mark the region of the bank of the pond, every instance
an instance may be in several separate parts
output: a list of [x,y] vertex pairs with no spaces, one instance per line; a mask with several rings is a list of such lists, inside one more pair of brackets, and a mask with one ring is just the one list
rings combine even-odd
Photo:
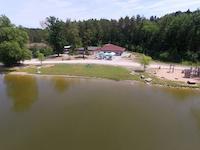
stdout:
[[[142,74],[143,76],[144,74],[145,78],[151,78],[152,80],[151,84],[161,86],[171,87],[180,88],[200,88],[200,84],[194,85],[187,85],[189,84],[183,82],[173,81],[162,79],[160,79],[154,76],[147,73],[136,73],[132,74],[130,70],[126,68],[122,67],[115,66],[99,65],[95,65],[87,64],[89,65],[73,64],[60,64],[58,65],[44,66],[39,69],[35,66],[17,69],[17,73],[22,72],[30,74],[47,75],[51,75],[71,77],[87,77],[105,79],[109,79],[119,81],[128,80],[137,81],[145,83],[144,79],[141,79]],[[39,70],[40,74],[37,74]]]

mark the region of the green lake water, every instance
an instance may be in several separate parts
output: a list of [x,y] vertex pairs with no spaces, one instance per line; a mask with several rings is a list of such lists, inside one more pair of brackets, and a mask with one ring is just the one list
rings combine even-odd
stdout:
[[54,77],[36,77],[30,76],[0,75],[0,150],[200,150],[200,91],[184,90],[153,87],[127,82],[120,82],[105,80],[83,79],[73,79]]

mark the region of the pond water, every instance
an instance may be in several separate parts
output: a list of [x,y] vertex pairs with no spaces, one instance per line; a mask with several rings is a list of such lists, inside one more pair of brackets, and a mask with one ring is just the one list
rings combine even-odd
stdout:
[[200,91],[171,89],[152,87],[124,82],[118,82],[105,80],[83,79],[73,79],[54,77],[35,77],[31,76],[1,75],[0,78],[0,150],[200,150]]

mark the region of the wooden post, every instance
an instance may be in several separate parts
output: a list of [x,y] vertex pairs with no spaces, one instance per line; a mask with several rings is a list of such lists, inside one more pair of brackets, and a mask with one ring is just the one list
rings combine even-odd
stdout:
[[172,65],[170,63],[169,73],[171,73],[171,69]]
[[173,65],[172,72],[173,74],[175,70],[175,65]]

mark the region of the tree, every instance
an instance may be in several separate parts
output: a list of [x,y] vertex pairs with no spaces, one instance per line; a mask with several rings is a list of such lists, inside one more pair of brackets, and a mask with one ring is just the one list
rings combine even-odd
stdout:
[[144,66],[144,70],[145,72],[148,65],[149,65],[152,60],[153,59],[149,56],[143,55],[140,60],[140,64]]
[[83,48],[84,46],[83,58],[85,58],[85,55],[88,51],[88,46],[90,45],[91,41],[91,34],[92,34],[91,30],[86,30],[83,35],[84,35],[83,38]]
[[67,43],[68,44],[66,40],[65,32],[64,27],[65,27],[65,23],[57,18],[53,17],[50,17],[46,18],[46,23],[47,29],[49,33],[49,41],[50,45],[52,45],[54,51],[58,56],[63,53],[64,49],[64,47]]
[[42,62],[43,62],[45,58],[43,53],[38,53],[38,58],[41,63],[42,66]]
[[66,39],[67,43],[73,47],[74,49],[80,47],[82,44],[81,39],[79,35],[79,31],[78,27],[76,23],[73,23],[69,21],[67,22],[66,23],[65,27]]
[[15,64],[20,63],[20,61],[22,61],[26,59],[30,59],[31,57],[31,52],[27,49],[26,45],[28,41],[28,36],[26,32],[12,25],[8,18],[5,16],[0,16],[0,61],[7,66],[11,66]]
[[0,18],[0,28],[5,27],[11,27],[14,25],[12,25],[10,20],[9,19],[9,18],[4,15],[1,15]]

